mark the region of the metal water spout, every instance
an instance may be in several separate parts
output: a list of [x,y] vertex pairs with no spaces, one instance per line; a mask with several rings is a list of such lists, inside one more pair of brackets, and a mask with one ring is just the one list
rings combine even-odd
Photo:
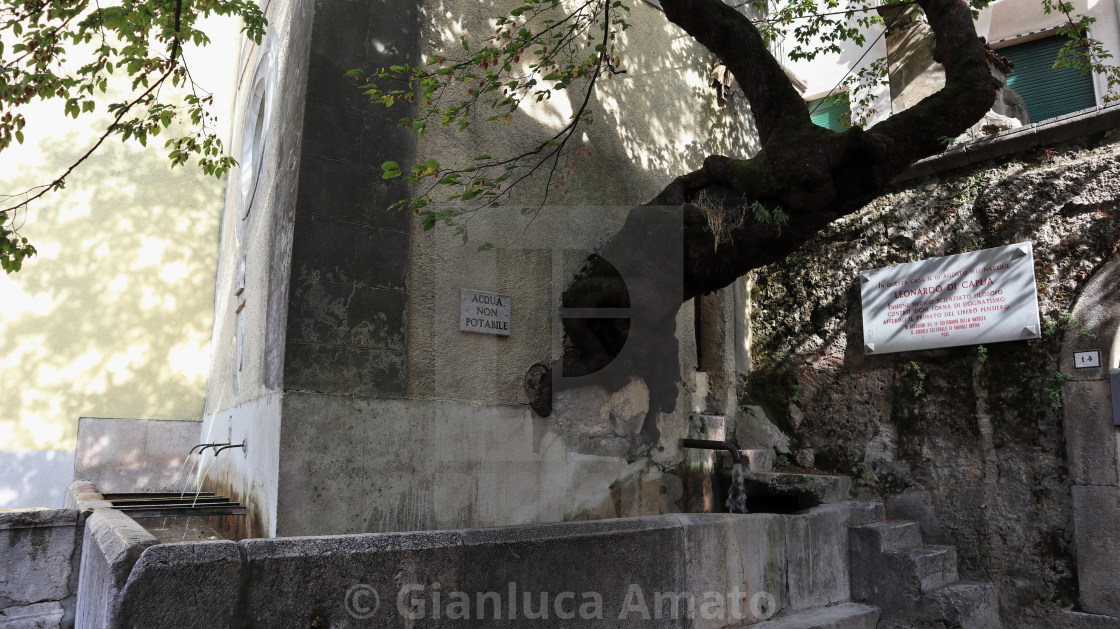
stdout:
[[225,444],[215,449],[214,454],[216,458],[217,454],[226,449],[239,448],[245,449],[247,444],[243,441],[242,443],[238,444]]
[[742,459],[742,455],[739,449],[727,442],[723,441],[710,440],[690,439],[682,439],[682,447],[689,448],[715,450],[724,450],[730,453],[734,464],[741,465]]
[[194,453],[197,448],[199,453],[200,454],[206,449],[212,447],[217,448],[221,446],[227,446],[232,445],[229,443],[205,443],[201,444],[197,444],[190,449],[188,456]]

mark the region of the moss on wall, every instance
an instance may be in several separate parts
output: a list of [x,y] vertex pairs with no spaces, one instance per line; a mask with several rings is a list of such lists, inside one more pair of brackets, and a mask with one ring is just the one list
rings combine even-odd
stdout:
[[[761,406],[795,443],[814,449],[818,466],[852,475],[861,494],[884,497],[890,518],[919,520],[928,543],[957,544],[964,576],[995,582],[1005,620],[1017,626],[1040,622],[1052,609],[1073,604],[1076,590],[1069,483],[1061,413],[1051,395],[1058,372],[1062,328],[1072,325],[1066,315],[1084,283],[1120,246],[1120,144],[1110,137],[1097,137],[1014,156],[977,169],[949,173],[892,190],[855,215],[836,223],[783,263],[757,271],[752,296],[752,351],[755,361],[743,401]],[[1039,340],[947,348],[876,356],[864,356],[858,275],[861,270],[1014,243],[1032,241],[1044,336]]]

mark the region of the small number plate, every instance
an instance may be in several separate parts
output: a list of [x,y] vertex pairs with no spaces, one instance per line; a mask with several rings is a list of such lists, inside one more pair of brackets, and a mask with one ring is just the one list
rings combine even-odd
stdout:
[[1074,364],[1075,368],[1100,368],[1100,354],[1099,350],[1092,350],[1090,351],[1074,352]]

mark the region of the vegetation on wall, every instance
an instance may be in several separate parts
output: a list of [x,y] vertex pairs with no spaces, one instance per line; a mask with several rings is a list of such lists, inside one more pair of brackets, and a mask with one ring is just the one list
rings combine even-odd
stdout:
[[[10,192],[0,196],[0,267],[8,273],[20,270],[25,259],[37,253],[32,243],[19,234],[16,212],[27,208],[53,190],[64,188],[70,174],[112,137],[145,145],[176,121],[186,121],[188,133],[165,141],[172,167],[194,159],[205,173],[221,178],[235,163],[214,131],[213,97],[193,79],[183,46],[206,46],[210,41],[199,21],[212,15],[240,18],[246,37],[259,44],[267,24],[256,2],[249,0],[129,0],[105,5],[88,0],[0,0],[0,151],[24,140],[29,121],[22,110],[34,102],[54,102],[72,119],[96,116],[101,109],[109,114],[112,120],[90,147],[52,180],[25,191]],[[124,90],[120,98],[110,99],[108,95]]]

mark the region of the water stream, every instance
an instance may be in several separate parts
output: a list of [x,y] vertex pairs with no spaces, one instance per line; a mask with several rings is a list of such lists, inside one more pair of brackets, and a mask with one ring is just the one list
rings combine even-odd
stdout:
[[748,513],[746,502],[747,502],[747,495],[745,485],[745,475],[741,464],[735,463],[732,470],[731,483],[725,505],[729,513]]

